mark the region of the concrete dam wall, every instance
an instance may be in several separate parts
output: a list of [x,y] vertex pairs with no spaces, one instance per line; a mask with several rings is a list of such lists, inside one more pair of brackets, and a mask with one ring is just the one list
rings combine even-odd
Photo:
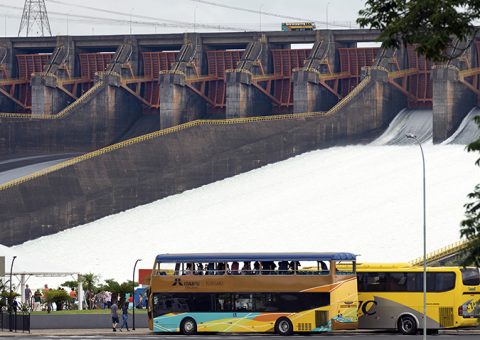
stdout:
[[141,111],[139,102],[130,99],[130,94],[119,87],[111,86],[101,81],[89,90],[86,94],[57,114],[53,115],[0,114],[0,155],[23,154],[32,154],[91,151],[113,143],[119,140],[139,117]]
[[342,143],[367,142],[379,135],[397,113],[406,106],[406,98],[401,92],[388,84],[388,72],[380,68],[372,68],[369,75],[343,100],[327,112],[311,113],[266,117],[208,121],[198,120],[128,140],[65,162],[43,172],[8,183],[0,188],[0,238],[5,245],[13,245],[89,222],[102,217],[213,182],[309,151]]

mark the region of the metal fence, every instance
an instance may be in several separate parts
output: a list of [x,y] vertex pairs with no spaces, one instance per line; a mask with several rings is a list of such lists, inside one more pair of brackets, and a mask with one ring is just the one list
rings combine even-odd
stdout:
[[0,331],[5,332],[9,331],[12,332],[30,332],[30,313],[24,312],[10,312],[0,311]]

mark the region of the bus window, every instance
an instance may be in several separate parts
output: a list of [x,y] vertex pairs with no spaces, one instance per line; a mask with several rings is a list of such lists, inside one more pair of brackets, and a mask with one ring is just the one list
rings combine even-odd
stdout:
[[385,291],[386,289],[386,280],[387,274],[385,273],[367,273],[367,286],[366,291],[374,292],[378,292]]
[[387,281],[387,290],[390,291],[396,292],[407,291],[407,273],[401,273],[403,272],[395,273],[391,272],[393,273],[389,273]]
[[231,294],[217,294],[216,297],[216,311],[226,312],[228,311],[232,311],[232,306],[233,308],[232,302],[232,298]]
[[480,276],[479,269],[477,268],[461,268],[460,270],[462,274],[462,280],[463,284],[469,286],[473,286],[480,285]]
[[455,285],[455,273],[451,272],[452,273],[428,273],[427,276],[427,286],[428,288],[428,284],[429,274],[434,274],[435,279],[434,280],[435,283],[434,292],[443,292],[448,291],[454,289]]
[[259,294],[254,294],[254,301],[255,311],[258,312],[275,312],[279,311],[278,307],[274,304],[274,300],[272,294],[270,293],[257,293]]
[[235,310],[241,312],[252,311],[253,303],[252,294],[235,294]]

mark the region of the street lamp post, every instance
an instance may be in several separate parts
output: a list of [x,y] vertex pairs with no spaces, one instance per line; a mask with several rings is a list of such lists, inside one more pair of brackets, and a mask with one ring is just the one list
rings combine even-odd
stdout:
[[12,324],[13,324],[11,315],[12,311],[13,305],[12,279],[13,267],[16,256],[13,256],[11,264],[10,273],[10,290],[9,302],[10,304],[9,309],[10,313],[9,326],[9,331],[12,332],[13,330]]
[[427,279],[426,268],[426,187],[425,164],[425,159],[423,149],[421,144],[417,138],[417,136],[411,133],[407,133],[406,136],[409,139],[413,139],[418,145],[420,147],[422,159],[423,173],[423,339],[426,339],[426,335],[427,331],[426,332],[427,314],[426,316],[427,302],[426,294],[427,288],[427,282],[426,277]]
[[132,289],[132,299],[133,303],[132,310],[132,321],[133,319],[132,326],[132,330],[135,330],[135,298],[134,294],[135,288],[134,289],[135,276],[135,272],[137,264],[140,261],[142,261],[142,259],[137,259],[134,265],[133,270]]

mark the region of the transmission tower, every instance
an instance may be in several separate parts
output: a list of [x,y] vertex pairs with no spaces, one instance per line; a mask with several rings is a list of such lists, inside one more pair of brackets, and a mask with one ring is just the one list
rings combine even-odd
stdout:
[[[36,35],[44,36],[47,35],[52,36],[49,22],[45,4],[45,0],[25,0],[25,4],[24,7],[21,21],[18,33],[18,36],[20,36],[24,33],[28,37],[33,33]],[[39,30],[34,31],[35,27]]]

